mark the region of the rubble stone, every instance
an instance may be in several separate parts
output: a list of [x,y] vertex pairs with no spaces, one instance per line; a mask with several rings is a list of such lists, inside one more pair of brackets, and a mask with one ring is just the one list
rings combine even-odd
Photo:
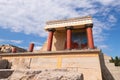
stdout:
[[9,67],[9,63],[8,60],[2,59],[4,60],[0,60],[0,69],[7,69]]
[[12,80],[83,80],[83,75],[79,72],[74,72],[66,70],[58,69],[60,70],[53,69],[55,70],[45,70],[31,71],[22,71],[24,72],[20,71],[14,71],[12,75],[13,76],[11,76],[7,79]]
[[11,53],[12,52],[12,48],[15,47],[17,50],[17,52],[24,52],[28,51],[24,49],[19,47],[8,44],[4,45],[0,45],[0,53]]

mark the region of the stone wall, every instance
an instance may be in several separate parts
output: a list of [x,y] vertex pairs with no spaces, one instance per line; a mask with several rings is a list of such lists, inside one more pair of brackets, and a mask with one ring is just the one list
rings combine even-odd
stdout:
[[99,52],[90,51],[89,53],[89,51],[83,52],[85,51],[78,52],[80,51],[74,52],[69,52],[63,51],[65,52],[58,52],[54,53],[56,52],[43,53],[35,54],[37,53],[30,54],[26,53],[25,55],[25,53],[20,55],[16,54],[17,55],[5,56],[1,58],[3,59],[7,59],[10,63],[11,61],[12,65],[11,68],[15,70],[20,69],[30,69],[37,70],[54,69],[66,69],[70,71],[77,72],[81,72],[83,74],[84,78],[84,80],[102,80],[101,71],[101,69],[99,59]]
[[8,44],[4,44],[6,45],[0,45],[0,53],[11,53],[12,52],[12,48],[15,47],[18,53],[19,52],[24,52],[28,51],[24,49],[19,47]]
[[54,69],[52,70],[1,70],[0,73],[0,79],[5,80],[84,80],[84,79],[83,75],[79,72],[75,72],[64,69]]

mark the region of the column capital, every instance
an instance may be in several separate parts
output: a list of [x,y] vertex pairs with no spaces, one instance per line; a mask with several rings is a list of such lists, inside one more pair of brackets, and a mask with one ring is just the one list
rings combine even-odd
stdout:
[[65,29],[68,29],[72,30],[73,28],[73,26],[66,26]]
[[50,28],[46,30],[51,31],[53,32],[56,31],[55,28]]
[[85,28],[91,27],[92,29],[93,25],[92,23],[90,24],[85,24]]

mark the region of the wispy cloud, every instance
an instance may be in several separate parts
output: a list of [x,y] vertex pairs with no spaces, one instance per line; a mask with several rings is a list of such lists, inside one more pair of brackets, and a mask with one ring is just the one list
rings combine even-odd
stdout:
[[[112,26],[113,25],[109,26],[107,25],[110,23],[114,24],[117,20],[115,16],[112,14],[110,14],[110,11],[114,8],[110,8],[113,7],[120,8],[120,2],[119,0],[81,0],[43,0],[0,0],[0,27],[2,28],[9,29],[14,32],[22,32],[26,34],[33,34],[38,35],[42,37],[44,37],[47,35],[44,30],[45,22],[49,20],[60,19],[75,17],[90,15],[92,15],[94,18],[94,37],[96,42],[104,42],[106,36],[103,31],[104,30],[109,30]],[[12,42],[21,43],[20,41],[10,41]],[[120,11],[120,9],[115,9],[118,10]]]
[[108,49],[108,46],[103,44],[104,45],[99,45],[99,48],[104,49],[102,48],[107,49]]
[[113,15],[109,15],[108,20],[109,22],[113,23],[117,21],[117,18]]
[[43,47],[41,46],[36,46],[35,45],[34,50],[39,50]]
[[20,44],[24,41],[21,40],[7,40],[13,43]]
[[29,42],[36,44],[34,45],[39,45],[39,46],[43,45],[43,43],[35,41],[31,41]]
[[9,43],[13,44],[12,43],[16,44],[20,44],[24,41],[22,40],[12,40],[0,39],[0,43]]

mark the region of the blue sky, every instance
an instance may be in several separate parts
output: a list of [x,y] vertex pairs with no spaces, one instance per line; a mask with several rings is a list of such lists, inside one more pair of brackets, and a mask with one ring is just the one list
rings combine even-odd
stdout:
[[23,47],[27,49],[29,45],[30,42],[34,42],[35,44],[35,49],[40,49],[42,45],[43,45],[45,41],[47,36],[47,32],[44,31],[44,29],[46,21],[53,20],[63,19],[68,18],[79,17],[83,16],[87,16],[89,15],[93,17],[94,26],[93,29],[94,39],[95,45],[101,49],[102,49],[103,53],[104,53],[111,56],[116,56],[116,55],[120,56],[120,52],[119,48],[120,42],[119,32],[120,28],[120,1],[118,0],[0,0],[0,44],[12,44],[18,46]]

